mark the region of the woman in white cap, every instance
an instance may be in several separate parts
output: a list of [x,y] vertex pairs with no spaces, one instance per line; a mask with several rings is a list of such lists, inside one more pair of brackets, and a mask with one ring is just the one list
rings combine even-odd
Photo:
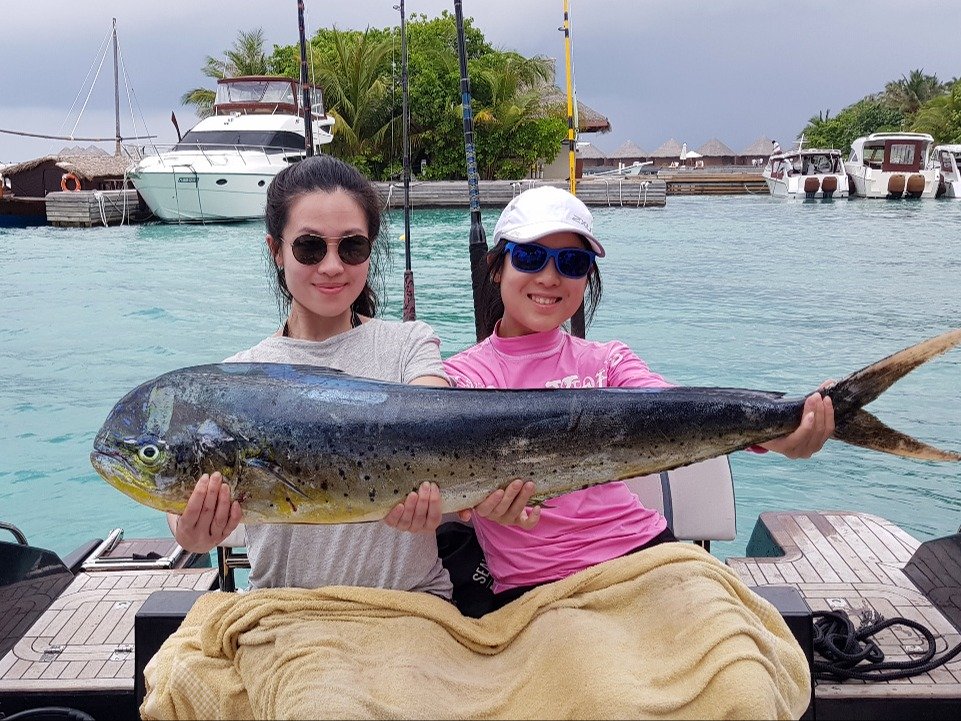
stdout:
[[[563,329],[586,297],[585,308],[588,321],[601,296],[601,285],[596,259],[605,255],[604,248],[594,235],[592,214],[580,200],[565,190],[546,186],[524,191],[509,203],[495,225],[493,249],[487,255],[490,296],[483,305],[486,339],[444,362],[450,380],[460,387],[495,388],[621,387],[666,387],[672,384],[655,373],[621,341],[598,342],[577,338]],[[553,498],[548,506],[528,508],[535,484],[518,479],[473,509],[473,524],[493,580],[493,611],[539,585],[564,578],[589,566],[675,539],[664,516],[643,506],[625,484],[615,481]],[[835,430],[831,399],[814,394],[807,398],[800,426],[792,434],[765,444],[756,451],[774,450],[792,458],[807,458],[818,451]]]

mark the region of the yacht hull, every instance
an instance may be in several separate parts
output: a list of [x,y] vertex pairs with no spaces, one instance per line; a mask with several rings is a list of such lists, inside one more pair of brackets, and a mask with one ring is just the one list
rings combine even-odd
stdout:
[[846,199],[849,195],[848,177],[844,174],[823,174],[776,178],[764,173],[764,179],[772,196],[796,199]]
[[243,173],[199,171],[182,168],[170,168],[141,171],[131,176],[136,188],[155,216],[164,222],[217,222],[263,219],[267,188],[273,178],[286,164],[278,165]]
[[935,198],[940,180],[940,172],[935,169],[922,169],[912,172],[895,172],[879,170],[852,163],[846,163],[853,195],[868,198]]

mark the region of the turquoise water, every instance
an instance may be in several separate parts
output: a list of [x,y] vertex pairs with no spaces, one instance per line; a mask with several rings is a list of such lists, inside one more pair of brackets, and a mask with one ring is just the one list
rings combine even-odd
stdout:
[[[735,386],[806,394],[826,378],[838,378],[909,344],[961,324],[961,201],[802,203],[746,196],[711,198],[669,197],[666,209],[597,209],[595,226],[609,253],[601,264],[605,295],[588,337],[624,340],[661,373],[681,384]],[[64,554],[89,538],[123,527],[128,537],[166,534],[163,515],[130,500],[101,481],[87,459],[94,435],[115,401],[132,387],[169,369],[219,360],[275,331],[278,311],[269,289],[260,223],[222,226],[142,226],[90,229],[0,229],[0,519],[17,524],[33,542]],[[961,523],[961,467],[909,461],[832,442],[814,459],[802,462],[739,452],[732,459],[737,496],[738,539],[713,546],[716,556],[741,555],[760,511],[784,509],[855,509],[888,517],[921,540],[954,532]],[[473,341],[467,248],[469,217],[464,211],[415,211],[412,222],[418,317],[436,327],[447,356]],[[961,449],[961,349],[913,372],[874,403],[871,409],[892,426],[942,447]],[[395,251],[385,316],[400,318],[402,294],[402,216],[393,213],[388,231]],[[491,232],[497,213],[484,210],[485,227]]]

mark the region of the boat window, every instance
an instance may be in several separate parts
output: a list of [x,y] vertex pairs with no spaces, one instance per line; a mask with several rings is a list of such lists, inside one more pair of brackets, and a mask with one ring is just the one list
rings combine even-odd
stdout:
[[218,130],[214,131],[189,131],[173,150],[213,150],[225,148],[247,149],[280,151],[285,150],[304,150],[305,145],[304,137],[293,132],[287,131],[255,131]]
[[318,88],[310,88],[311,110],[314,115],[322,116],[325,115],[325,111],[322,93]]
[[952,163],[952,156],[950,152],[943,149],[940,153],[940,162],[941,170],[946,173],[950,173],[954,171]]
[[909,143],[905,144],[899,143],[892,143],[890,149],[890,161],[892,165],[914,165],[915,161],[915,157],[916,147],[915,143]]
[[863,150],[863,160],[865,165],[869,165],[873,167],[880,168],[884,158],[884,145],[868,146],[866,145]]

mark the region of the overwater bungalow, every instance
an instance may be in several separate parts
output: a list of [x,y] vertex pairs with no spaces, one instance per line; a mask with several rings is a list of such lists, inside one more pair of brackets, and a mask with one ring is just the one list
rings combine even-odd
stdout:
[[735,151],[725,144],[716,138],[712,138],[697,149],[696,152],[700,154],[699,162],[701,163],[701,167],[714,167],[735,165],[737,155]]

